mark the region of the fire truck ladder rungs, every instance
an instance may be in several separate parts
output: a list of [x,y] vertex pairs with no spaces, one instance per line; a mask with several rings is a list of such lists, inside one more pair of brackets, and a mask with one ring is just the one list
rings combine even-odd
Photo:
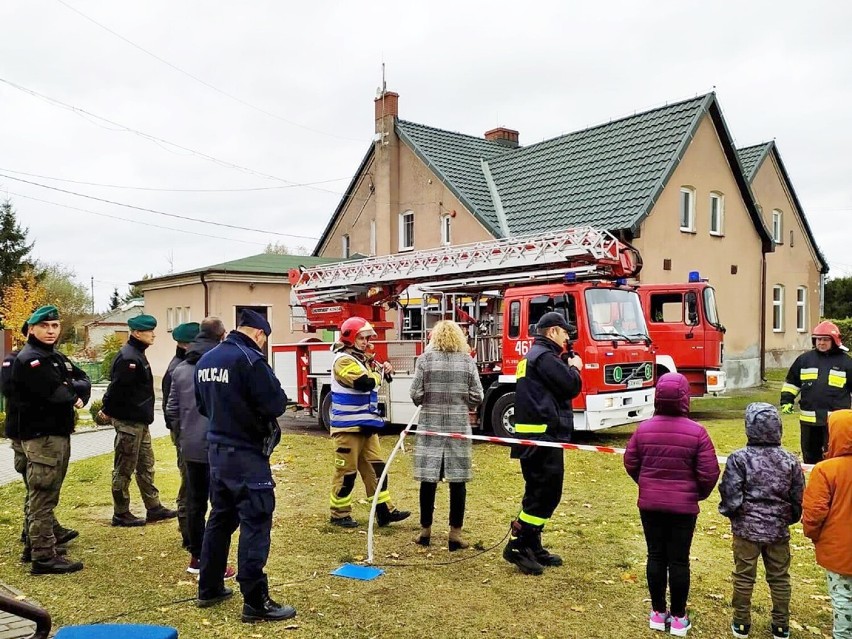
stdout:
[[400,281],[423,283],[457,279],[453,276],[467,274],[472,280],[478,272],[495,278],[502,273],[510,274],[514,277],[525,271],[537,271],[560,264],[568,264],[573,259],[579,263],[602,264],[619,262],[621,250],[625,245],[608,232],[588,227],[579,227],[573,229],[414,252],[369,258],[356,261],[313,266],[300,273],[298,281],[292,284],[302,303],[339,300],[343,289],[352,295],[356,286],[387,284]]

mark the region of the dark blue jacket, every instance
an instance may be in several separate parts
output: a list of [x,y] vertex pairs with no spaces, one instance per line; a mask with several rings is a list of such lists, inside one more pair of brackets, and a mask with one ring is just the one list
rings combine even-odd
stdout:
[[245,449],[262,450],[263,440],[270,432],[270,425],[286,408],[287,398],[278,380],[256,344],[252,339],[238,331],[231,331],[225,341],[202,356],[196,365],[195,380],[195,391],[199,412],[209,419],[208,442],[221,444]]
[[167,409],[167,404],[172,383],[172,376],[175,369],[186,358],[187,349],[177,345],[175,354],[169,363],[166,371],[162,379],[161,389],[162,391],[162,408],[166,425],[169,430],[180,427],[179,423],[168,414]]
[[563,361],[561,357],[562,347],[546,337],[537,336],[524,359],[519,362],[516,374],[517,381],[515,401],[515,416],[517,437],[569,441],[573,431],[573,414],[571,400],[580,393],[582,386],[580,372]]

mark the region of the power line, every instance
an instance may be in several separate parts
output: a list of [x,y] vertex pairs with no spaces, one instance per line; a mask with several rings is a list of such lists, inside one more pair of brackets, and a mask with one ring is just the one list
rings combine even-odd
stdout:
[[183,189],[118,185],[113,184],[82,181],[23,172],[0,167],[0,171],[55,181],[82,185],[118,189],[157,192],[215,193],[224,192],[243,192],[276,190],[300,187],[304,187],[350,179],[351,178],[337,178],[311,182],[290,184],[277,186],[259,187],[232,188],[210,189]]
[[161,63],[201,84],[206,87],[226,97],[254,110],[293,126],[322,135],[334,138],[359,142],[362,140],[338,135],[313,128],[288,119],[259,107],[215,86],[170,62],[137,44],[129,39],[95,20],[69,4],[62,0],[56,0],[61,4],[87,20],[140,51],[152,57]]
[[205,224],[238,230],[249,231],[285,237],[290,237],[300,239],[317,240],[317,237],[294,234],[282,233],[268,230],[211,221],[178,214],[164,212],[152,209],[119,202],[64,189],[0,173],[0,177],[71,195],[123,207],[164,216],[179,219]]
[[[0,78],[1,82],[15,89],[36,97],[53,105],[69,110],[85,119],[92,118],[106,123],[111,126],[138,136],[160,145],[164,144],[200,157],[221,166],[238,170],[254,175],[292,185],[298,185],[299,183],[220,159],[210,155],[132,128],[97,115],[78,107],[66,103],[15,83],[4,78]],[[341,195],[338,192],[311,186],[305,188]]]
[[86,209],[58,203],[27,195],[16,193],[9,191],[4,191],[9,195],[68,209],[87,213],[98,216],[150,227],[179,232],[204,237],[253,245],[264,246],[263,243],[251,241],[206,234],[177,228],[154,224],[138,220],[129,219],[93,211]]

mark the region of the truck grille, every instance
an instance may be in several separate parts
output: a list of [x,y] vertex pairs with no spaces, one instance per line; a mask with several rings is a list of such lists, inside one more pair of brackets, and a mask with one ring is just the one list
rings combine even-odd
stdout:
[[638,363],[631,363],[606,365],[604,370],[605,376],[605,383],[611,385],[619,385],[627,383],[627,379],[634,380],[640,380],[644,382],[652,379],[653,375],[654,367],[651,362],[640,362]]

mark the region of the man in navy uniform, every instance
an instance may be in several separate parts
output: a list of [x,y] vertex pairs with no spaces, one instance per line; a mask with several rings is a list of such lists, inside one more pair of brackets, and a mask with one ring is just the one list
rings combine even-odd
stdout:
[[275,502],[274,483],[268,458],[281,435],[276,420],[286,409],[287,397],[261,351],[272,329],[266,319],[254,311],[243,310],[237,326],[222,343],[203,355],[196,365],[195,386],[199,412],[209,419],[208,441],[211,509],[202,545],[197,606],[211,606],[232,596],[234,592],[223,584],[232,533],[240,526],[237,579],[244,599],[242,618],[244,622],[282,620],[292,618],[297,613],[293,607],[276,603],[269,596],[267,578],[263,570],[270,550],[270,536]]
[[55,348],[61,329],[59,312],[55,306],[48,305],[38,308],[28,320],[29,332],[26,345],[21,350],[11,367],[11,389],[17,413],[18,436],[27,459],[28,515],[28,532],[32,558],[31,574],[63,574],[79,571],[84,567],[81,562],[72,561],[57,552],[56,545],[54,510],[58,504],[70,456],[70,435],[74,428],[74,412],[76,408],[82,408],[89,398],[91,388],[88,378]]
[[[573,415],[571,400],[581,393],[582,386],[581,372],[583,365],[582,360],[568,349],[564,351],[563,346],[568,344],[572,327],[559,312],[547,312],[539,319],[533,345],[516,368],[515,429],[518,437],[544,441],[569,441],[573,432]],[[512,458],[519,458],[525,485],[521,511],[511,526],[510,539],[503,553],[504,559],[517,566],[525,574],[541,574],[546,566],[562,566],[562,558],[542,547],[541,532],[561,500],[564,474],[564,457],[562,449],[536,446],[528,447],[513,447]]]

